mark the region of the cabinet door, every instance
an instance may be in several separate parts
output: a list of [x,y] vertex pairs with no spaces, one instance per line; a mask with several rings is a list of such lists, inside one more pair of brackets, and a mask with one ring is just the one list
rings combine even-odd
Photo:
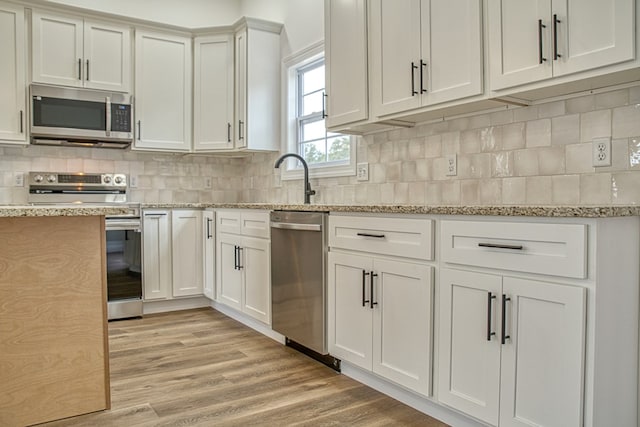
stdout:
[[557,53],[559,57],[553,61],[554,72],[555,76],[567,74],[617,63],[634,59],[635,21],[634,0],[552,0],[553,15],[557,17]]
[[421,10],[422,59],[425,63],[420,71],[420,86],[427,90],[422,96],[422,105],[429,105],[462,98],[482,93],[483,70],[482,61],[481,0],[423,0]]
[[247,314],[267,324],[270,324],[271,318],[271,299],[270,244],[269,240],[243,237],[240,256],[241,262],[240,267],[244,274],[244,294],[242,310]]
[[191,147],[191,70],[191,38],[141,31],[136,31],[135,80],[137,131],[134,143],[135,148],[142,149],[173,151],[189,151]]
[[439,338],[438,397],[439,401],[492,425],[498,425],[499,408],[500,378],[499,303],[502,279],[498,276],[445,269],[441,269],[440,274]]
[[242,310],[242,270],[239,269],[238,250],[241,244],[240,237],[224,233],[217,233],[216,258],[216,280],[217,286],[216,293],[217,301],[238,310]]
[[34,10],[32,20],[32,78],[34,82],[55,84],[79,87],[83,87],[83,21],[72,17],[43,14]]
[[369,282],[372,265],[371,258],[334,252],[330,252],[328,258],[328,338],[329,354],[369,370],[372,370],[372,333],[373,309],[369,308],[371,296]]
[[202,264],[203,260],[202,247],[202,212],[195,210],[181,210],[180,209],[172,211],[172,239],[173,261],[173,296],[185,296],[198,295],[203,293],[203,273]]
[[234,138],[236,148],[245,148],[247,144],[246,135],[247,107],[247,31],[245,30],[237,33],[235,37],[235,108],[236,128]]
[[565,427],[582,425],[582,406],[585,347],[585,305],[586,289],[577,287],[559,285],[521,279],[503,278],[503,293],[511,300],[506,302],[506,332],[510,337],[502,347],[502,364],[500,411],[501,415],[500,426],[526,426],[537,425]]
[[373,336],[373,372],[426,396],[431,394],[431,337],[433,276],[432,267],[388,260],[376,259],[373,264],[374,275],[372,288],[374,292],[371,297],[374,301]]
[[420,0],[395,1],[391,0],[371,0],[370,34],[371,58],[372,111],[375,116],[382,116],[415,108],[420,107],[420,61],[421,57],[420,36]]
[[130,28],[95,22],[85,21],[84,26],[84,73],[85,87],[106,90],[128,92],[130,88],[131,68],[131,33]]
[[[488,21],[490,84],[492,90],[500,89],[537,81],[552,77],[552,47],[551,0],[493,0],[488,3]],[[539,28],[539,22],[544,26]]]
[[2,101],[0,105],[0,139],[3,143],[7,142],[16,143],[26,143],[26,122],[25,89],[26,85],[25,78],[24,8],[18,6],[0,3],[0,57],[4,59],[0,63],[0,93],[2,93]]
[[168,211],[145,211],[143,218],[143,266],[144,300],[165,299],[171,296],[170,291],[172,284],[171,239],[171,227]]
[[214,211],[207,210],[202,213],[203,219],[203,273],[203,294],[210,299],[215,299],[215,226]]
[[226,149],[233,149],[233,98],[234,94],[233,77],[233,37],[229,35],[216,35],[218,36],[201,37],[195,38],[194,71],[194,150],[199,151]]
[[327,98],[326,102],[327,112],[326,124],[328,128],[358,121],[368,119],[367,40],[367,13],[365,0],[358,0],[349,2],[334,0],[325,0],[325,61]]

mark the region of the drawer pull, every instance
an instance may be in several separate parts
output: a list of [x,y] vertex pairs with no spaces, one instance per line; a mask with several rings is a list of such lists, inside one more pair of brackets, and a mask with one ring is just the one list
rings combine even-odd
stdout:
[[381,238],[385,238],[385,235],[383,234],[378,234],[362,233],[358,232],[357,235],[358,236],[364,237]]
[[478,247],[495,248],[503,249],[516,250],[522,250],[524,246],[520,245],[509,245],[503,244],[483,243],[478,243]]
[[495,335],[497,334],[492,330],[492,299],[496,299],[496,295],[493,295],[492,292],[488,292],[487,311],[487,341],[491,341],[491,337]]

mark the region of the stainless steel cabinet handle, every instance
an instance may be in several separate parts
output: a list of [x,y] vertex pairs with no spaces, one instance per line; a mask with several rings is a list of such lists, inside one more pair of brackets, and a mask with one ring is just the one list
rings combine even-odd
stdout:
[[89,59],[87,59],[86,62],[86,74],[85,78],[88,82],[89,80]]
[[483,243],[478,243],[478,247],[495,248],[501,249],[516,250],[522,250],[524,246],[520,245],[511,245],[503,244]]
[[239,250],[238,252],[239,247],[236,245],[234,245],[234,269],[237,270],[239,269],[239,265],[238,260]]
[[242,255],[244,252],[244,248],[240,247],[238,247],[238,270],[240,270],[244,268],[244,267],[242,264]]
[[543,28],[547,27],[542,23],[542,19],[538,19],[538,37],[539,59],[539,64],[541,64],[545,61],[547,60],[547,59],[543,57],[543,41],[542,34]]
[[165,216],[168,214],[166,213],[145,213],[144,216]]
[[425,62],[421,59],[420,62],[420,93],[426,93],[427,91],[424,87],[424,70],[426,69],[427,63]]
[[209,239],[213,237],[210,230],[210,227],[212,220],[213,219],[207,218],[206,228],[207,230],[207,239]]
[[511,300],[510,298],[503,294],[502,297],[502,314],[501,325],[502,329],[501,334],[501,344],[505,344],[506,343],[506,339],[510,339],[510,336],[506,334],[506,303]]
[[137,125],[138,123],[138,138],[137,138],[140,142],[141,138],[141,120],[138,120]]
[[327,118],[326,109],[325,101],[328,95],[324,92],[322,94],[322,119]]
[[558,60],[561,56],[563,56],[558,53],[558,35],[557,24],[561,23],[561,21],[557,18],[557,14],[553,14],[553,52],[554,60]]
[[414,70],[418,68],[418,66],[416,66],[414,62],[411,62],[411,91],[413,97],[419,93],[415,90],[415,75]]
[[227,133],[228,141],[229,142],[231,142],[231,123],[228,123]]
[[493,295],[492,292],[488,292],[487,311],[487,341],[491,341],[491,337],[495,335],[496,335],[496,333],[492,331],[492,299],[496,299],[496,295]]
[[362,272],[362,306],[365,307],[368,302],[370,301],[365,299],[366,285],[366,275],[367,277],[370,273],[363,269]]
[[24,133],[24,114],[23,110],[20,110],[20,133]]
[[82,60],[80,57],[78,60],[78,80],[82,80],[82,69],[81,71],[82,65]]
[[357,235],[358,236],[362,237],[381,238],[385,238],[385,234],[375,234],[358,232]]
[[378,303],[374,301],[374,278],[378,276],[378,274],[376,274],[372,271],[371,270],[370,277],[370,308],[373,309],[375,304],[376,306]]
[[238,128],[239,130],[238,134],[238,138],[239,140],[243,140],[244,138],[242,131],[243,126],[244,122],[241,120],[239,120],[238,123]]
[[322,231],[322,224],[310,224],[288,223],[283,223],[271,222],[269,227],[273,228],[291,230],[314,231]]

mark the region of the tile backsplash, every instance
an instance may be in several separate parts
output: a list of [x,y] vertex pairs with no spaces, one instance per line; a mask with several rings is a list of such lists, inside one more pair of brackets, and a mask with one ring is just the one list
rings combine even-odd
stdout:
[[[354,177],[312,179],[311,184],[318,194],[312,198],[313,203],[345,204],[520,205],[615,205],[640,204],[640,85],[627,88],[524,107],[510,107],[503,110],[379,133],[357,138],[357,160],[369,163],[369,181],[360,182]],[[280,153],[259,153],[240,158],[80,148],[29,146],[25,147],[0,147],[0,204],[26,204],[27,186],[14,186],[16,175],[31,171],[84,172],[124,172],[136,178],[138,187],[130,189],[130,200],[149,203],[214,202],[248,202],[303,203],[301,180],[284,181],[273,165]],[[596,168],[592,167],[592,138],[611,137],[612,166]],[[447,155],[457,156],[457,176],[447,176]]]

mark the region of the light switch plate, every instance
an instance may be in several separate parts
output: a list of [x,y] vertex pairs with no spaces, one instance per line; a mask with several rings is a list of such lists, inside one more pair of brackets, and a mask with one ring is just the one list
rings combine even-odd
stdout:
[[138,177],[135,175],[131,175],[129,178],[129,184],[130,188],[137,188],[138,184]]
[[451,154],[453,155],[449,155],[445,156],[446,164],[446,171],[445,175],[448,176],[456,176],[457,174],[457,155],[455,154]]
[[357,174],[357,181],[368,181],[369,179],[369,164],[367,163],[358,163],[356,168]]
[[16,172],[14,175],[14,186],[19,187],[23,187],[24,185],[24,174],[21,172]]

